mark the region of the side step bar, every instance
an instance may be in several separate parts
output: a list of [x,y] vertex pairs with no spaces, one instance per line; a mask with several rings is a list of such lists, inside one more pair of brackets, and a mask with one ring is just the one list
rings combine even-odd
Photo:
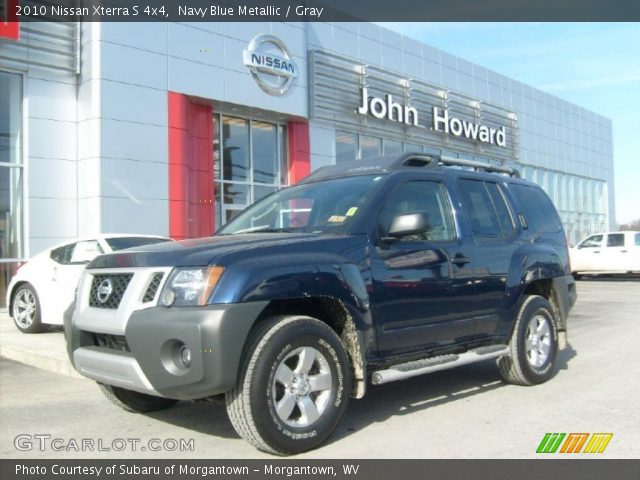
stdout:
[[460,354],[443,355],[419,360],[395,365],[386,369],[376,371],[372,373],[372,383],[375,385],[382,384],[405,379],[420,375],[448,369],[508,355],[510,354],[510,348],[506,345],[496,345],[492,346],[482,347]]

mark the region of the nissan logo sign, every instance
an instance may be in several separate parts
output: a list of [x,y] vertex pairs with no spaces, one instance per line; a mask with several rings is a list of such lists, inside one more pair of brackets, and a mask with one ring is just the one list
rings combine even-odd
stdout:
[[284,95],[290,88],[293,82],[298,75],[298,68],[285,44],[278,38],[270,34],[259,34],[250,41],[247,49],[243,51],[243,62],[260,88],[268,94],[277,96]]
[[99,285],[97,289],[97,295],[98,301],[102,304],[106,303],[111,295],[113,291],[113,284],[111,278],[105,278]]

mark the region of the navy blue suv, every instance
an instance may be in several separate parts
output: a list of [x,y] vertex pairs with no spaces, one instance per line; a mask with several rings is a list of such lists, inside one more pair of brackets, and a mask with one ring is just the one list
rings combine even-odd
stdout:
[[494,358],[505,382],[528,386],[546,381],[555,374],[557,353],[566,341],[567,316],[576,299],[564,230],[553,204],[539,187],[522,179],[512,168],[419,154],[406,154],[327,167],[316,171],[299,184],[270,195],[242,212],[213,237],[147,246],[98,257],[88,265],[79,285],[72,317],[67,315],[65,331],[70,359],[80,373],[95,380],[110,400],[130,411],[147,412],[173,406],[177,401],[203,399],[224,394],[229,416],[238,434],[261,450],[277,454],[292,454],[318,447],[333,433],[351,399],[364,397],[368,383],[379,384]]

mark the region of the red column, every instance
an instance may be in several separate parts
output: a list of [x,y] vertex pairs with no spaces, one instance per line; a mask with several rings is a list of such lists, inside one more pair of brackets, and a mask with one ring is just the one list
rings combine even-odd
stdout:
[[0,18],[0,37],[15,40],[19,40],[20,27],[20,23],[18,20],[17,11],[17,7],[19,4],[19,0],[8,0],[6,4],[6,19]]
[[169,185],[169,233],[172,238],[177,239],[193,238],[211,235],[214,231],[214,201],[213,142],[213,114],[211,105],[196,103],[184,94],[168,92],[168,103]]
[[305,177],[310,174],[311,169],[310,164],[310,145],[309,126],[307,122],[288,121],[288,142],[289,164],[289,170],[288,174],[289,184],[293,185],[301,180]]

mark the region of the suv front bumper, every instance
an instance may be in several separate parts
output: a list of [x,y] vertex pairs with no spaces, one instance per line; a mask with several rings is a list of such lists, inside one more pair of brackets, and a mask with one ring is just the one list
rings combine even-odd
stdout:
[[[268,302],[254,302],[238,304],[213,305],[204,307],[152,307],[132,312],[126,323],[124,334],[124,342],[108,347],[96,340],[99,335],[114,333],[108,329],[100,333],[93,322],[92,330],[84,330],[79,322],[67,315],[65,319],[65,333],[69,358],[78,372],[99,382],[148,394],[183,400],[201,398],[226,392],[235,386],[243,348],[251,327]],[[180,363],[178,351],[183,344],[191,351],[191,361],[188,369]]]

